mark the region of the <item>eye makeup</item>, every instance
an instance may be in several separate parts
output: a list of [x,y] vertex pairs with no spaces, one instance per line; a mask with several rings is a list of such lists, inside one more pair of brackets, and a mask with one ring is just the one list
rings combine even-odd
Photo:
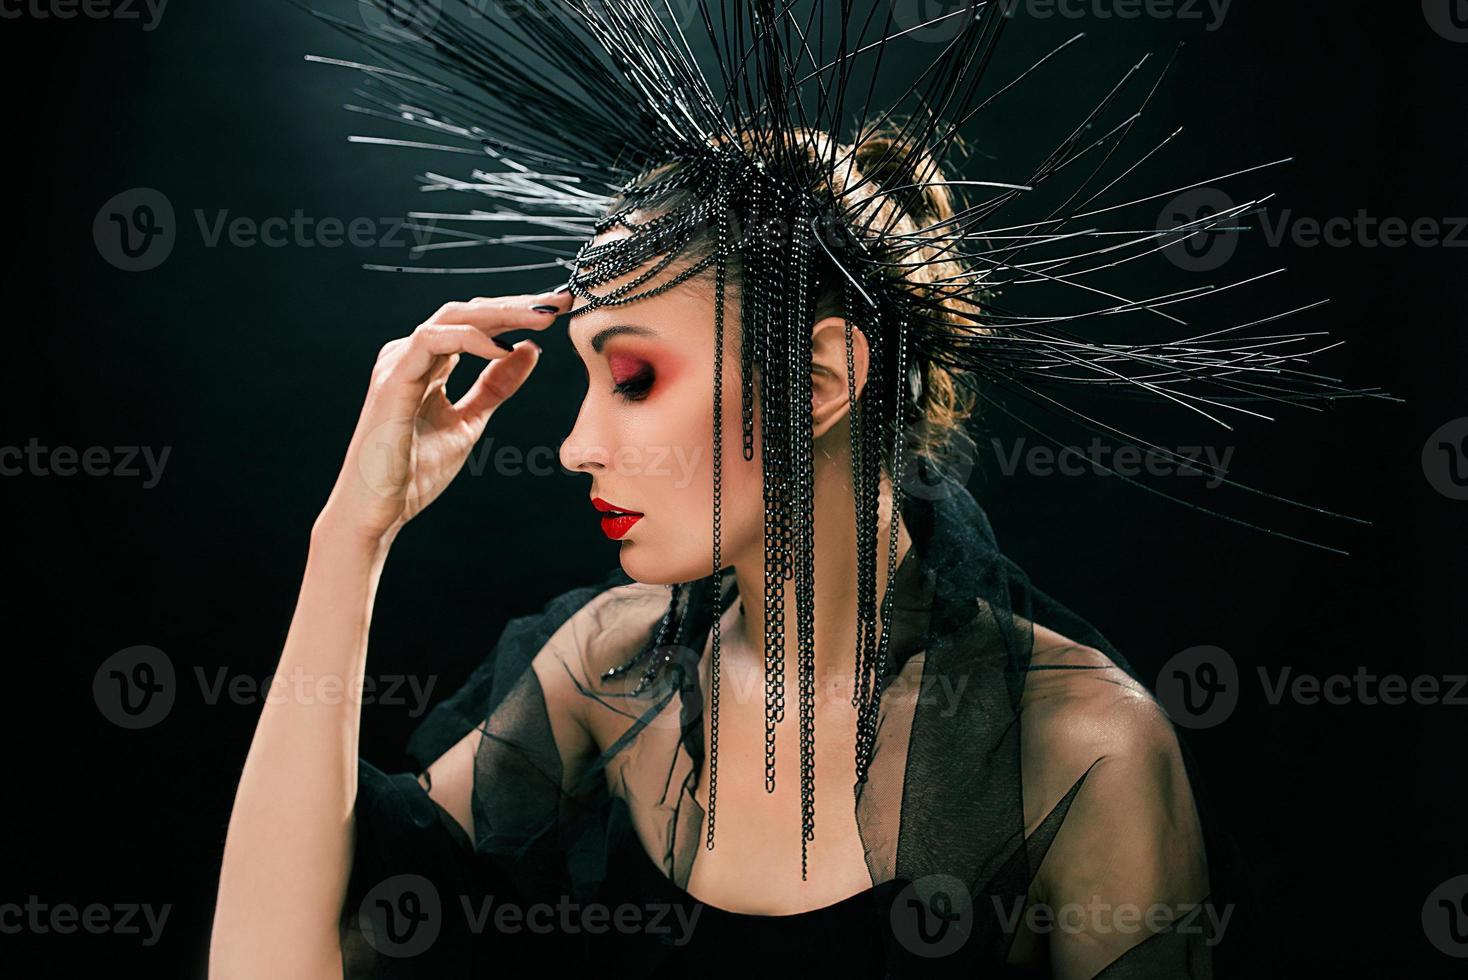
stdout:
[[645,398],[651,389],[655,374],[652,364],[647,359],[622,353],[616,353],[608,355],[608,365],[614,382],[613,392],[627,400],[633,401]]

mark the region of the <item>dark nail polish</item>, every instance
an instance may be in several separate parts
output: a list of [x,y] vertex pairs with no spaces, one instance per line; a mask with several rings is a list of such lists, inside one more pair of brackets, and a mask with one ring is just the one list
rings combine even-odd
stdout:
[[490,338],[492,342],[503,350],[507,352],[513,353],[514,348],[495,338]]
[[541,313],[550,314],[559,312],[559,307],[553,305],[543,304],[538,304],[531,307],[533,311]]

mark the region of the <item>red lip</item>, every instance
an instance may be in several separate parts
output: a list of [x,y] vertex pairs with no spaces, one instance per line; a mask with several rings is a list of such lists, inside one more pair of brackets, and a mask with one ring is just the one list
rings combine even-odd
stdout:
[[593,505],[598,511],[605,512],[619,512],[625,514],[634,514],[637,516],[645,516],[640,512],[636,512],[610,503],[599,497],[593,497],[591,501]]
[[616,506],[599,497],[592,497],[592,505],[605,515],[601,520],[601,526],[604,533],[613,540],[619,540],[627,534],[635,523],[645,515]]

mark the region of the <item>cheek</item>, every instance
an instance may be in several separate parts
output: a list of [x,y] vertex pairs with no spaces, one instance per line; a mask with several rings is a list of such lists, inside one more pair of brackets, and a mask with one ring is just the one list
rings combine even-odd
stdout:
[[[659,384],[653,393],[627,421],[624,445],[635,446],[646,465],[642,489],[658,497],[665,508],[680,515],[680,525],[687,529],[704,529],[689,542],[702,549],[712,532],[713,440],[713,389],[709,378],[684,375],[678,384]],[[763,528],[763,507],[757,407],[755,417],[755,456],[747,462],[743,454],[740,393],[736,361],[734,381],[725,380],[722,419],[722,523],[727,547],[733,535],[746,536],[750,522],[746,510],[755,515],[754,527]]]

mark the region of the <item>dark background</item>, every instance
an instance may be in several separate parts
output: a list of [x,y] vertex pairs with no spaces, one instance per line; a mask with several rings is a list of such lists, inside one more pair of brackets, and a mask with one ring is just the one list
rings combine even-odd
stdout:
[[[356,79],[301,55],[359,56],[348,42],[284,2],[173,0],[152,31],[136,20],[23,16],[0,21],[5,108],[4,383],[0,387],[0,445],[170,447],[163,478],[5,476],[7,689],[0,730],[12,761],[0,825],[0,902],[172,904],[161,942],[146,948],[138,935],[0,935],[0,958],[23,976],[72,976],[107,965],[150,976],[200,976],[229,805],[260,704],[205,699],[194,671],[260,680],[272,670],[290,621],[312,521],[336,476],[377,349],[452,298],[553,288],[564,276],[410,277],[362,271],[363,262],[393,261],[382,249],[206,246],[193,214],[391,218],[422,204],[412,179],[424,166],[459,174],[466,161],[346,142],[348,133],[388,132],[340,109]],[[1247,235],[1219,282],[1287,265],[1289,273],[1189,309],[1199,323],[1223,326],[1330,297],[1287,329],[1327,330],[1348,343],[1320,360],[1324,372],[1401,396],[1403,403],[1352,402],[1229,431],[1133,406],[1115,409],[1164,444],[1235,446],[1233,475],[1251,485],[1373,521],[1369,529],[1216,492],[1160,485],[1197,503],[1347,549],[1348,559],[1231,526],[1102,477],[1003,476],[988,458],[970,479],[1006,547],[1041,586],[1092,620],[1151,679],[1172,654],[1202,644],[1227,649],[1244,673],[1239,707],[1224,724],[1188,734],[1218,816],[1255,876],[1219,964],[1237,976],[1451,976],[1463,969],[1424,935],[1422,904],[1437,885],[1468,870],[1461,805],[1463,706],[1268,703],[1254,668],[1437,675],[1468,672],[1462,599],[1467,504],[1436,492],[1423,473],[1422,446],[1440,425],[1468,414],[1462,379],[1465,254],[1452,247],[1268,247]],[[997,112],[976,131],[1002,180],[1147,50],[1165,60],[1177,40],[1187,41],[1145,131],[1184,130],[1166,156],[1131,182],[1140,196],[1291,155],[1295,161],[1244,181],[1298,216],[1468,216],[1463,183],[1467,46],[1434,33],[1418,4],[1234,2],[1217,31],[1187,19],[1056,20],[1012,26],[1004,64],[1015,66],[1081,29],[1088,35],[1014,107]],[[545,476],[465,475],[399,539],[378,592],[369,663],[373,675],[412,674],[445,697],[490,648],[504,622],[609,569],[617,556],[585,507],[585,482],[560,471]],[[560,326],[534,378],[489,426],[496,445],[555,447],[569,430],[586,382]],[[159,189],[177,212],[177,244],[156,269],[126,273],[103,260],[92,221],[112,196],[138,186]],[[166,719],[138,731],[112,724],[93,695],[93,676],[112,653],[138,644],[162,649],[178,673],[177,699]],[[413,703],[365,707],[362,754],[391,769],[415,720]],[[1137,295],[1200,282],[1158,258],[1118,273],[1117,287]],[[997,419],[975,432],[981,448],[1016,431]]]

